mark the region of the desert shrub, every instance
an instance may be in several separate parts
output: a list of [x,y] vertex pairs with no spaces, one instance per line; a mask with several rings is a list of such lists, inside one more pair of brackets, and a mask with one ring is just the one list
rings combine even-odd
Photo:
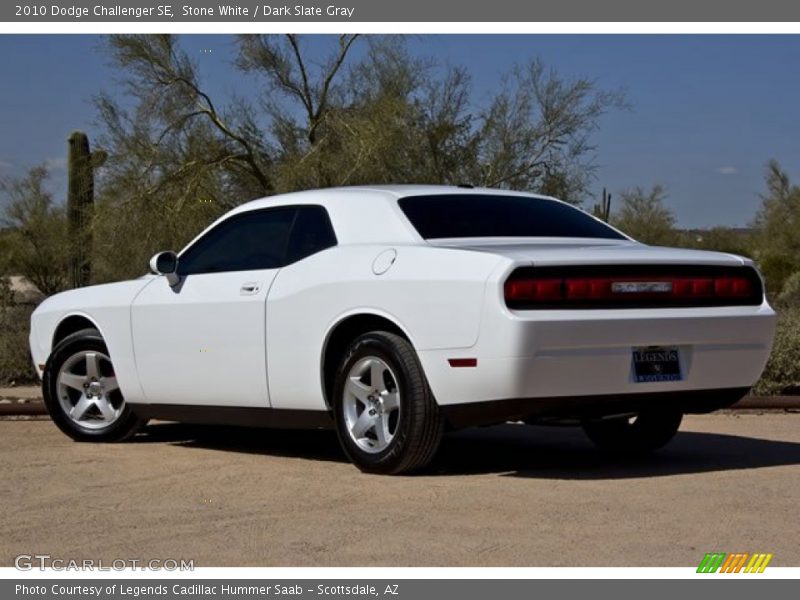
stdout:
[[0,385],[12,383],[31,383],[37,380],[30,355],[28,339],[30,316],[35,307],[30,304],[16,303],[7,278],[0,278],[0,344]]
[[800,306],[790,307],[779,311],[775,340],[769,360],[760,380],[753,389],[753,393],[762,395],[777,394],[800,394]]
[[754,228],[753,237],[754,253],[753,255],[766,279],[768,291],[777,294],[784,289],[785,283],[792,274],[800,270],[800,187],[790,181],[788,174],[776,161],[769,161],[766,173],[766,193],[762,194],[762,205],[753,223]]
[[794,273],[786,279],[780,292],[777,296],[775,302],[777,306],[783,309],[800,309],[800,271]]

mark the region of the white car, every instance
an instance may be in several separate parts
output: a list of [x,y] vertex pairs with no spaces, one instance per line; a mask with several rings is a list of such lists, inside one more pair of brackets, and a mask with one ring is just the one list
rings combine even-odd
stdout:
[[761,374],[773,339],[774,313],[765,299],[762,279],[750,260],[729,254],[645,246],[582,211],[553,198],[465,186],[378,186],[317,190],[270,197],[243,204],[212,224],[179,253],[161,252],[150,261],[152,273],[135,280],[71,290],[46,299],[33,314],[30,342],[49,412],[58,427],[78,441],[117,441],[132,435],[149,419],[281,427],[335,427],[347,456],[365,472],[396,473],[417,469],[431,461],[444,430],[509,421],[581,424],[594,442],[605,449],[643,451],[660,447],[674,436],[684,413],[708,412],[737,402]]

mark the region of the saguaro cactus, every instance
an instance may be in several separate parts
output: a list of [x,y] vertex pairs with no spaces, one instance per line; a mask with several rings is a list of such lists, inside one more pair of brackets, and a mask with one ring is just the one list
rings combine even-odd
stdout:
[[606,222],[609,222],[611,210],[611,195],[607,192],[606,188],[603,188],[600,204],[594,204],[593,211],[594,215]]
[[70,242],[70,266],[72,287],[88,286],[91,276],[91,249],[92,241],[91,226],[94,204],[94,169],[105,161],[106,153],[102,151],[91,152],[87,135],[80,131],[74,131],[68,139],[68,188],[67,209],[68,227]]

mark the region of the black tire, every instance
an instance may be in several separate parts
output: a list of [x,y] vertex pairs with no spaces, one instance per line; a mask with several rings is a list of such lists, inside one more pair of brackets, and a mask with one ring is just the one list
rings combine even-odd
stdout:
[[[44,403],[53,421],[61,431],[76,441],[99,442],[119,442],[132,436],[147,422],[134,414],[129,405],[125,404],[119,416],[110,425],[93,428],[84,426],[69,417],[59,399],[58,393],[58,374],[65,362],[81,351],[96,351],[108,356],[108,350],[100,333],[94,329],[84,329],[70,335],[57,344],[50,356],[44,370],[42,386]],[[122,401],[121,394],[114,400],[118,403]]]
[[[349,346],[337,369],[333,389],[333,405],[337,433],[343,449],[352,462],[364,472],[386,474],[398,474],[419,470],[428,464],[436,453],[441,439],[444,423],[437,404],[430,389],[415,351],[408,341],[397,335],[388,332],[376,331],[361,335]],[[344,394],[348,376],[356,363],[363,359],[377,357],[387,365],[397,380],[399,403],[400,408],[393,437],[386,448],[376,453],[368,452],[361,448],[351,436],[346,423],[344,403]]]
[[651,452],[666,445],[676,434],[681,423],[683,415],[678,411],[650,411],[641,413],[631,420],[624,418],[588,421],[583,424],[583,429],[591,441],[601,449],[615,453],[640,454]]

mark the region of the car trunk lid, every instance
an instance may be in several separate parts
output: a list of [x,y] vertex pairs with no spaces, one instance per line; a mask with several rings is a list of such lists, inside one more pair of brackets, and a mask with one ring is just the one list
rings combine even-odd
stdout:
[[513,260],[520,265],[538,266],[611,265],[683,265],[738,266],[749,264],[747,260],[735,255],[708,251],[650,246],[630,240],[593,239],[581,238],[461,238],[457,239],[434,239],[427,242],[433,246],[497,254]]

